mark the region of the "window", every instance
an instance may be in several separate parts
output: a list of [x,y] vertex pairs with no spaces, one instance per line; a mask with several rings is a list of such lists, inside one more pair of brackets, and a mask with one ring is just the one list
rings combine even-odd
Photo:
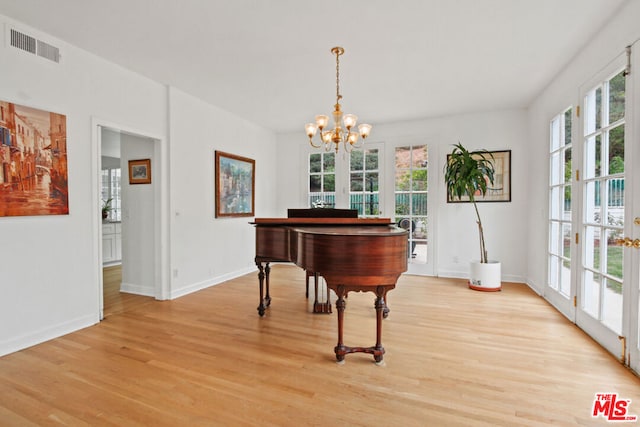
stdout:
[[107,219],[111,221],[121,221],[121,169],[119,168],[102,169],[102,193],[101,195],[103,203],[111,198],[111,208]]
[[380,212],[379,199],[379,149],[364,149],[362,150],[353,150],[350,154],[350,209],[357,209],[360,217],[373,217],[378,216]]
[[335,198],[336,194],[335,185],[335,153],[331,152],[313,153],[309,155],[309,186],[308,197],[309,207],[319,207],[334,208],[336,203]]

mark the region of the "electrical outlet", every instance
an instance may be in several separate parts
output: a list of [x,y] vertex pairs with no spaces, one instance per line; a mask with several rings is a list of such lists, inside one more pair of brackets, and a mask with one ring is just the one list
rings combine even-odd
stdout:
[[459,261],[458,256],[454,256],[452,260],[454,261],[452,262],[456,264],[459,263]]

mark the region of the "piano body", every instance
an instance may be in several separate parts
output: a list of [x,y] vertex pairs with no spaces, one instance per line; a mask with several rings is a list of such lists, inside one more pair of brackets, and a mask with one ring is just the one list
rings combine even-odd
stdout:
[[[301,217],[297,218],[256,218],[254,223],[256,230],[256,252],[255,261],[259,271],[260,303],[257,309],[260,316],[264,315],[271,302],[269,284],[270,262],[292,262],[305,270],[317,273],[325,278],[328,288],[334,291],[337,297],[336,307],[338,318],[338,343],[334,349],[338,361],[342,363],[346,354],[358,352],[372,353],[377,364],[381,362],[385,351],[381,343],[382,320],[387,292],[395,287],[398,278],[407,268],[407,231],[392,224],[389,219],[377,218],[322,218]],[[369,291],[375,293],[376,325],[376,345],[371,347],[348,347],[343,344],[343,327],[346,295],[352,291]]]

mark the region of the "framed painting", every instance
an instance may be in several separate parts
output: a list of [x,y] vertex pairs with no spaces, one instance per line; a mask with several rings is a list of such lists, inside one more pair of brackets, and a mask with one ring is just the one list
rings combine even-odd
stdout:
[[215,217],[239,217],[254,216],[255,184],[255,160],[219,151],[215,151]]
[[129,184],[150,184],[152,179],[151,170],[151,159],[140,159],[138,160],[129,160],[128,164],[129,174]]
[[[501,151],[490,151],[493,159],[487,156],[494,166],[495,172],[493,185],[489,184],[485,196],[481,196],[479,191],[475,198],[475,202],[511,202],[511,150],[503,150]],[[460,200],[456,199],[451,199],[450,195],[447,195],[447,203],[465,203],[469,202],[468,196],[463,196]]]
[[69,215],[68,192],[68,173],[66,116],[61,114],[29,107],[0,100],[0,217],[13,216]]

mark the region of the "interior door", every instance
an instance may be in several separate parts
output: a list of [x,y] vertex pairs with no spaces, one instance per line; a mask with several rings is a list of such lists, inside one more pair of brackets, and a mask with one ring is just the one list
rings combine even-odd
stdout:
[[610,352],[624,360],[627,356],[623,354],[629,333],[637,334],[637,321],[634,329],[630,327],[632,309],[637,312],[638,281],[633,279],[632,265],[634,257],[629,246],[622,244],[624,237],[632,235],[633,221],[629,221],[630,211],[637,197],[630,184],[637,180],[638,165],[633,166],[631,125],[633,119],[629,114],[632,110],[632,99],[628,96],[630,79],[626,76],[627,56],[623,54],[581,88],[582,110],[578,128],[581,166],[578,170],[577,188],[581,193],[582,205],[575,226],[579,264],[577,275],[576,300],[576,323]]

